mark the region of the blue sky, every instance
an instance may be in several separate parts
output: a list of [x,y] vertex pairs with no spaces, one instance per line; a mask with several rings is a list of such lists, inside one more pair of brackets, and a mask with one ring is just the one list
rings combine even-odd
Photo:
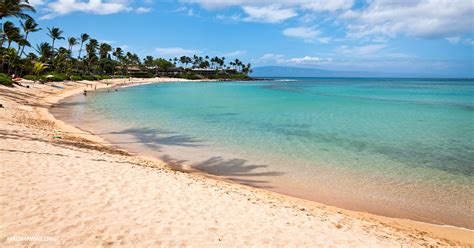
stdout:
[[[142,56],[149,55],[167,58],[193,54],[214,56],[237,57],[256,66],[279,65],[317,68],[334,70],[403,73],[418,75],[474,77],[474,2],[470,0],[285,0],[55,0],[29,0],[38,9],[35,17],[43,29],[54,26],[63,29],[66,37],[77,36],[85,32],[97,39],[136,53]],[[33,43],[48,40],[44,30],[30,35]]]

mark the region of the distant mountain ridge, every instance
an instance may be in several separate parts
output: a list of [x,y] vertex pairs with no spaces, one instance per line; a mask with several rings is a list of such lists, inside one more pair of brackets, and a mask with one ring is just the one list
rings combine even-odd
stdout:
[[380,73],[374,72],[352,71],[335,71],[312,68],[289,67],[287,66],[265,66],[261,67],[257,67],[253,68],[253,72],[251,74],[252,77],[399,77],[408,76],[410,75],[405,75],[393,73]]

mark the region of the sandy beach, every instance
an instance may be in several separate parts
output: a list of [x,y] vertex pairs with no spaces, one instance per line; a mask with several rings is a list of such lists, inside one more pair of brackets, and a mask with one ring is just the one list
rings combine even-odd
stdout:
[[47,109],[65,97],[82,93],[84,89],[91,90],[109,87],[121,87],[145,83],[175,81],[179,79],[155,78],[149,79],[90,81],[55,83],[56,87],[28,82],[29,88],[16,86],[12,88],[0,86],[0,124],[1,198],[0,243],[10,246],[158,246],[220,246],[224,247],[261,246],[307,247],[322,246],[474,246],[474,231],[465,229],[435,225],[345,210],[234,183],[199,173],[186,173],[174,170],[163,161],[147,157],[134,155],[109,145],[102,139],[55,119]]

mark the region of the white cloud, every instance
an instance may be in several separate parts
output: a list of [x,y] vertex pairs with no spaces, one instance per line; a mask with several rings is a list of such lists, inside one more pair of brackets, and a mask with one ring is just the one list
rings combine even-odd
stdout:
[[305,8],[317,11],[333,11],[350,9],[354,4],[354,0],[333,0],[329,1],[308,1],[308,3],[304,5]]
[[446,40],[452,44],[456,44],[460,42],[459,41],[462,39],[458,36],[454,36],[456,37],[447,37]]
[[237,22],[241,20],[241,15],[239,14],[235,14],[230,16],[222,15],[217,15],[216,18],[220,20],[228,21],[233,22]]
[[288,64],[293,65],[297,64],[306,65],[318,65],[330,63],[333,60],[330,58],[324,58],[311,56],[307,56],[290,58],[285,58],[285,56],[281,54],[278,54],[269,53],[265,54],[261,57],[253,61],[258,64],[269,64],[273,63],[282,64]]
[[266,53],[268,54],[265,54],[261,57],[255,60],[258,64],[258,62],[262,63],[273,62],[279,62],[279,63],[284,61],[284,55],[280,54]]
[[178,47],[170,47],[168,48],[155,48],[155,53],[156,51],[159,55],[166,56],[178,56],[189,55],[198,54],[202,52],[198,50],[186,49]]
[[139,7],[134,10],[135,12],[140,14],[143,13],[147,13],[151,11],[152,10],[151,8],[143,7]]
[[116,41],[110,40],[98,40],[99,43],[103,43],[112,44],[116,43]]
[[301,38],[307,40],[312,40],[316,38],[320,33],[319,31],[311,27],[295,27],[293,28],[288,28],[283,30],[283,33],[285,36],[297,38]]
[[341,46],[334,51],[337,53],[354,56],[360,56],[373,55],[379,52],[388,46],[381,44],[372,44],[370,45],[361,46],[355,47]]
[[45,4],[45,1],[43,0],[29,0],[30,5],[34,6],[32,7],[37,7]]
[[366,8],[359,10],[348,10],[341,16],[351,22],[347,26],[349,37],[358,38],[373,35],[384,35],[393,37],[399,34],[403,34],[415,37],[428,38],[440,38],[451,37],[474,31],[474,5],[471,0],[421,0],[401,1],[388,0],[384,1],[369,1]]
[[143,7],[133,8],[131,6],[131,1],[123,0],[90,0],[86,1],[76,0],[57,0],[51,1],[47,3],[43,0],[35,0],[35,2],[44,4],[44,10],[45,14],[39,18],[42,19],[51,19],[60,16],[66,15],[75,12],[82,12],[101,15],[106,15],[118,13],[123,12],[128,12],[133,11],[137,13],[145,13],[151,11],[151,9]]
[[243,55],[247,53],[246,51],[237,50],[235,51],[234,51],[222,54],[222,56],[227,57],[234,57]]
[[465,44],[472,45],[474,46],[474,39],[472,38],[467,38],[469,39],[465,39],[464,42]]
[[324,58],[308,56],[303,56],[305,57],[300,57],[292,58],[285,60],[286,63],[295,64],[319,64],[323,62],[329,62],[333,60],[330,58]]
[[354,0],[180,0],[180,2],[187,3],[193,3],[198,4],[205,8],[210,9],[214,9],[225,8],[235,6],[263,6],[274,5],[276,4],[285,7],[298,7],[312,10],[317,11],[332,11],[348,9],[352,7],[354,3]]
[[292,9],[284,9],[279,7],[275,5],[271,5],[269,6],[258,7],[250,6],[244,6],[242,7],[244,11],[248,16],[242,20],[244,21],[255,22],[274,23],[278,23],[293,17],[297,16],[297,13]]
[[[183,3],[194,4],[198,4],[202,7],[211,10],[221,9],[231,7],[240,7],[248,16],[243,19],[235,15],[231,16],[233,21],[247,21],[269,23],[278,23],[300,15],[297,13],[305,13],[309,12],[313,13],[328,12],[343,11],[351,8],[354,4],[354,0],[179,0]],[[220,15],[219,14],[218,19],[227,19],[226,16]]]
[[175,10],[175,12],[179,12],[184,13],[189,16],[194,17],[200,17],[200,15],[194,12],[196,11],[192,8],[190,8],[182,6],[180,7],[179,8]]
[[287,28],[283,30],[283,35],[290,37],[303,39],[304,41],[308,42],[312,42],[317,40],[322,43],[328,43],[332,40],[331,39],[330,37],[320,37],[321,32],[318,30],[312,27],[305,27],[303,26],[299,27]]

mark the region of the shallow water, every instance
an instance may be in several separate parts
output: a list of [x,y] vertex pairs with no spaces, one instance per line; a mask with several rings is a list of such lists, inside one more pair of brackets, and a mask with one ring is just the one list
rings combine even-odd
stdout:
[[474,141],[474,84],[473,80],[393,79],[325,79],[297,78],[283,81],[215,83],[182,83],[152,84],[107,91],[92,92],[86,97],[79,95],[68,99],[53,110],[53,114],[80,127],[96,133],[118,145],[134,151],[161,158],[183,168],[193,167],[246,184],[346,208],[436,223],[474,228]]

